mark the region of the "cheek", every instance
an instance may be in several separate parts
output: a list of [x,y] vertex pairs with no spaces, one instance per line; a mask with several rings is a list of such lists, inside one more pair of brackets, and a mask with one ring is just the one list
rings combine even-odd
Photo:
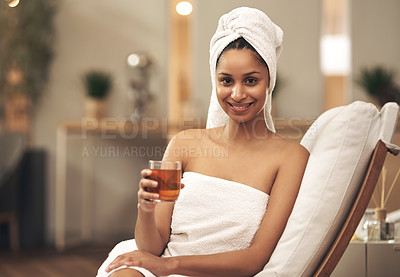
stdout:
[[229,88],[222,86],[218,86],[217,84],[216,91],[217,97],[218,99],[222,98],[223,99],[227,97],[231,94],[231,92],[230,88]]
[[263,104],[267,98],[267,94],[266,90],[262,90],[264,91],[260,91],[259,95],[259,99],[262,100]]
[[226,97],[223,88],[221,88],[217,86],[216,89],[216,93],[218,101],[221,106],[222,103],[224,98],[225,99]]
[[225,87],[222,86],[218,87],[217,85],[216,89],[216,93],[218,102],[221,108],[226,112],[226,106],[224,102],[224,101],[230,94],[229,89],[228,89]]
[[259,108],[259,112],[263,109],[267,99],[266,89],[262,88],[260,88],[252,91],[251,95],[256,99],[257,99],[257,111]]
[[253,96],[255,98],[259,99],[266,98],[266,87],[264,86],[257,86],[255,87],[250,87],[246,90],[248,94],[249,95]]

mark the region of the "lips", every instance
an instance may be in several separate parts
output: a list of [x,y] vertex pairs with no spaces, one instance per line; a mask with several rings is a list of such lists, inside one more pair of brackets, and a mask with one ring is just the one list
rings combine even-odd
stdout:
[[231,108],[234,112],[238,112],[243,113],[241,112],[246,112],[254,102],[246,103],[233,103],[227,102],[230,106]]

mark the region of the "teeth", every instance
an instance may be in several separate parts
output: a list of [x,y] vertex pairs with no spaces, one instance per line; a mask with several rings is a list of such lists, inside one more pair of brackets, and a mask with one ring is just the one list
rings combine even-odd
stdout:
[[244,106],[237,106],[231,105],[236,109],[244,109],[248,107],[248,105],[249,107],[251,103],[248,104]]

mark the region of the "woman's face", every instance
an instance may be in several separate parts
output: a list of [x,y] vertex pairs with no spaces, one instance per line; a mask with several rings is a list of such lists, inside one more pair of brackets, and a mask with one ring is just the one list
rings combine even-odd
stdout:
[[237,122],[247,122],[253,119],[259,115],[263,108],[266,100],[266,92],[269,82],[269,77],[268,68],[264,65],[256,58],[255,53],[245,48],[240,50],[234,49],[229,50],[223,53],[220,58],[216,70],[216,90],[219,103],[222,108],[231,119]]

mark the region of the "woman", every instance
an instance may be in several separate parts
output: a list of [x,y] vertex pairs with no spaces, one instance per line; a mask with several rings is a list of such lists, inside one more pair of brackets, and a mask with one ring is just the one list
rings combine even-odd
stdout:
[[261,271],[269,259],[284,229],[297,195],[308,158],[308,152],[300,145],[286,140],[276,134],[270,112],[271,92],[274,88],[276,76],[276,61],[280,52],[283,32],[261,11],[249,8],[238,8],[221,17],[217,30],[210,43],[210,65],[213,88],[207,125],[208,129],[187,130],[179,133],[172,139],[164,156],[164,160],[181,161],[183,170],[182,182],[186,185],[176,203],[159,203],[152,201],[158,198],[157,194],[148,192],[148,188],[156,186],[156,182],[149,179],[150,169],[143,170],[138,193],[138,217],[135,232],[135,240],[123,242],[114,249],[99,271],[99,276],[108,276],[102,272],[112,272],[112,277],[135,276],[162,276],[178,274],[188,276],[252,276]]

